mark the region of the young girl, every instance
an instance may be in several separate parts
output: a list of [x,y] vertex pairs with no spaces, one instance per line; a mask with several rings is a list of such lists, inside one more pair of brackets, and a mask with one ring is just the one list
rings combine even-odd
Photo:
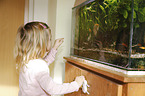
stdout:
[[80,87],[81,87],[84,80],[84,76],[80,76],[76,77],[75,81],[74,81],[70,83],[56,84],[50,76],[49,74],[49,70],[48,66],[54,61],[55,55],[57,52],[58,47],[63,43],[63,38],[62,38],[55,40],[55,42],[52,48],[51,47],[51,31],[49,27],[45,23],[41,22],[30,22],[25,25],[20,27],[18,30],[16,40],[15,52],[16,58],[17,67],[19,70],[19,88],[20,88],[18,96],[48,96],[58,94],[65,94],[70,93],[76,91],[78,91]]

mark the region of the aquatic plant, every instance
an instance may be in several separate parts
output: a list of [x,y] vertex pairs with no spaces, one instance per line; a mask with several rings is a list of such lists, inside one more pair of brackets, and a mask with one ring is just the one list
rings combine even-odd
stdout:
[[[115,64],[119,64],[117,66],[128,67],[128,61],[132,60],[128,60],[130,49],[128,48],[132,48],[131,51],[133,55],[136,54],[140,53],[140,57],[145,51],[145,26],[145,0],[135,0],[132,2],[133,0],[94,0],[94,1],[87,4],[78,8],[76,14],[77,12],[77,18],[75,23],[77,23],[76,28],[77,26],[76,33],[77,43],[75,43],[77,52],[76,54],[89,58]],[[136,60],[134,60],[131,67],[140,67],[136,65],[145,66],[145,61],[141,62],[143,61],[138,60],[140,62],[135,62]],[[131,29],[135,29],[133,31],[133,38],[131,44],[130,42],[130,38],[131,34],[130,33]],[[132,24],[132,16],[134,21]],[[133,27],[129,27],[132,25],[133,23]],[[98,58],[102,56],[104,58]],[[143,59],[143,57],[140,58]],[[133,8],[132,6],[133,3]],[[132,15],[133,12],[133,17]]]
[[[131,18],[131,7],[132,1],[130,0],[104,0],[103,2],[98,0],[96,0],[96,1],[90,4],[85,6],[80,9],[80,18],[84,18],[83,22],[87,22],[88,29],[87,27],[88,30],[92,24],[96,24],[97,23],[99,24],[102,31],[102,32],[110,30],[110,31],[114,30],[118,28],[127,28],[127,26],[130,26]],[[143,0],[134,0],[134,13],[133,17],[135,22],[135,27],[139,27],[139,23],[145,22],[145,1]],[[96,15],[91,15],[94,14]],[[96,17],[93,17],[94,16]]]

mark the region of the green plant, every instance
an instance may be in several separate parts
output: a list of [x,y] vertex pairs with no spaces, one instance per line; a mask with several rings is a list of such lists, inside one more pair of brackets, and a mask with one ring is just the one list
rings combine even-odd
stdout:
[[[81,14],[81,19],[82,17],[84,18],[84,22],[88,22],[87,25],[88,27],[92,21],[94,25],[94,23],[98,23],[103,32],[110,30],[108,31],[116,30],[118,28],[128,28],[126,27],[130,26],[132,12],[131,11],[131,7],[132,1],[130,0],[104,0],[103,2],[99,2],[99,0],[96,0],[96,1],[80,9],[82,10],[80,14]],[[134,23],[135,27],[139,27],[139,23],[145,22],[145,1],[143,0],[134,0],[134,14],[133,16],[135,24]],[[94,18],[95,17],[90,17],[92,16],[91,15],[96,17]]]

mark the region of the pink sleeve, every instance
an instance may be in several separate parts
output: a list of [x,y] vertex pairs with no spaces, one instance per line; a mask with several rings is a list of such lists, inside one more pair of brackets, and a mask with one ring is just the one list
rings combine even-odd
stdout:
[[37,79],[38,82],[43,89],[44,90],[49,94],[52,95],[65,94],[77,91],[79,90],[79,87],[76,81],[74,81],[70,83],[56,84],[53,80],[49,75],[47,72],[42,72],[38,74],[36,79]]
[[55,59],[55,56],[57,52],[57,50],[55,50],[52,48],[48,55],[43,59],[46,61],[47,61],[47,65],[51,64]]

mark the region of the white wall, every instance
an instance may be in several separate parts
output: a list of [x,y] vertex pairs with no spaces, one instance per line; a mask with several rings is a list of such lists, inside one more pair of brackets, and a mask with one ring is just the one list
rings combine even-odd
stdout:
[[30,1],[26,0],[24,0],[30,4],[25,3],[27,4],[25,6],[29,8],[25,8],[25,23],[31,21],[41,21],[47,23],[48,23],[48,1],[50,0],[28,0]]
[[54,80],[57,82],[61,83],[63,81],[65,69],[65,60],[62,58],[65,56],[69,56],[70,52],[70,48],[71,32],[71,24],[72,8],[74,5],[75,0],[57,0],[57,4],[56,17],[56,27],[55,38],[59,38],[62,37],[64,38],[64,42],[62,46],[59,48],[58,53],[56,57],[56,59],[54,69]]
[[48,23],[48,0],[34,0],[34,20],[37,20],[35,21],[40,20],[44,22]]

